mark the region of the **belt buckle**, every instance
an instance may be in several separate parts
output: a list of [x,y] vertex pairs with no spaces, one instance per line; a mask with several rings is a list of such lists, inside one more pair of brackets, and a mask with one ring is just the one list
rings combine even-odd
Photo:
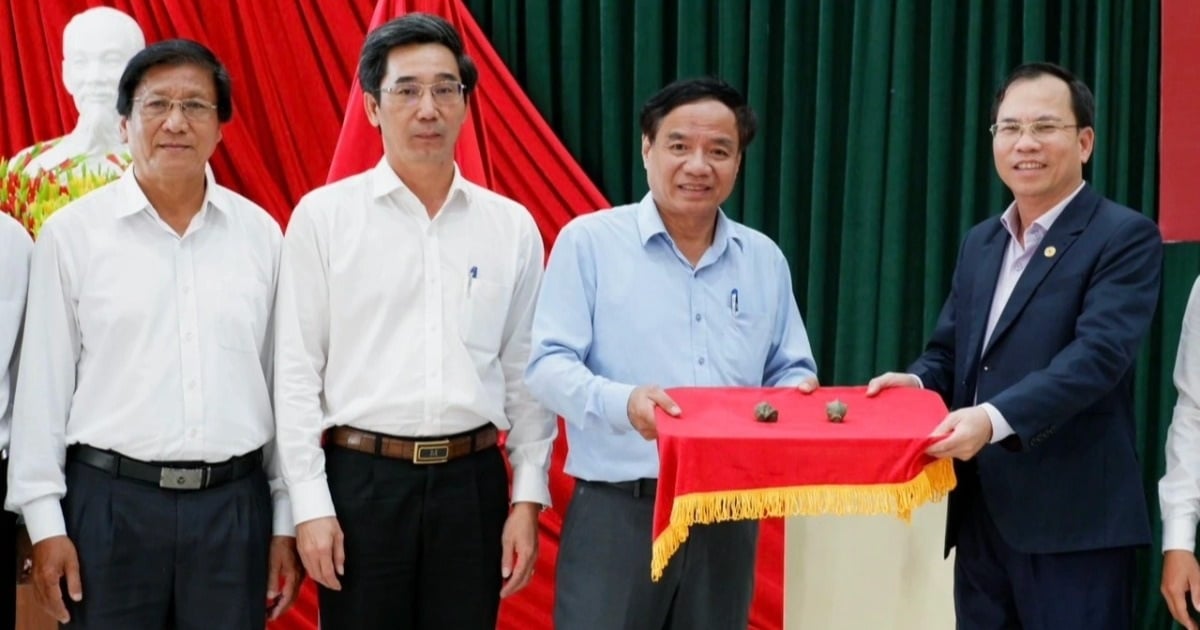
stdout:
[[200,468],[191,469],[187,469],[163,467],[160,473],[159,488],[178,490],[196,490],[203,488],[204,473],[204,469]]
[[449,449],[450,441],[446,439],[434,441],[415,442],[412,462],[415,464],[436,464],[448,462],[449,457]]

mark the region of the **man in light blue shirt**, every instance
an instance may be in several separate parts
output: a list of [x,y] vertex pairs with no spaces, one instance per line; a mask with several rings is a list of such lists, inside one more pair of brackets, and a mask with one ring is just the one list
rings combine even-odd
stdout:
[[743,153],[756,132],[756,117],[737,91],[717,79],[677,81],[649,99],[641,114],[642,154],[651,192],[639,203],[579,217],[560,232],[549,261],[535,315],[527,385],[541,402],[566,418],[569,450],[565,471],[578,480],[564,526],[557,571],[555,626],[561,630],[591,629],[745,628],[752,595],[757,522],[734,522],[696,528],[659,582],[650,582],[651,523],[659,464],[656,447],[655,406],[675,416],[682,411],[661,387],[698,386],[795,386],[808,393],[816,388],[815,363],[792,291],[788,265],[780,250],[767,236],[728,219],[720,209],[735,184]]

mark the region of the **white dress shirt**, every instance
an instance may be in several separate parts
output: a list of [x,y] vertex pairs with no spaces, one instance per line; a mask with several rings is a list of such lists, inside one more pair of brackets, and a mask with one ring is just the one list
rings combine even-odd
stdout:
[[19,351],[22,320],[25,308],[32,240],[24,227],[12,217],[0,212],[0,449],[8,449],[12,414],[12,395]]
[[548,470],[556,419],[532,398],[522,378],[529,353],[532,316],[542,272],[544,245],[533,219],[523,206],[465,180],[457,169],[447,199],[433,218],[383,159],[374,169],[316,190],[302,199],[292,216],[283,244],[276,323],[276,392],[279,452],[297,523],[335,514],[326,479],[321,434],[339,424],[390,435],[410,437],[452,435],[491,423],[508,433],[506,444],[513,470],[512,500],[549,505]]
[[[130,168],[120,179],[57,211],[43,226],[33,251],[24,345],[37,350],[22,352],[14,416],[7,508],[23,513],[33,542],[66,533],[59,500],[68,492],[63,472],[67,447],[77,442],[145,461],[223,461],[270,444],[274,429],[270,390],[272,356],[270,324],[281,237],[278,225],[259,206],[207,178],[204,203],[181,238],[149,204]],[[275,534],[291,534],[290,506],[270,447],[264,459],[273,496]]]
[[1159,483],[1159,497],[1163,528],[1163,550],[1194,550],[1196,526],[1200,519],[1200,278],[1192,289],[1183,319],[1174,372],[1174,380],[1178,395],[1166,441],[1166,471]]

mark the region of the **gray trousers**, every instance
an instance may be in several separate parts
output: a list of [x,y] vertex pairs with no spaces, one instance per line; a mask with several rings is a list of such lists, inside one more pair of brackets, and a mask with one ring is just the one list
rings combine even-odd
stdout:
[[650,580],[651,540],[654,496],[639,496],[606,484],[579,480],[565,518],[557,562],[554,616],[556,630],[745,630],[753,591],[758,522],[743,521],[691,527],[689,538],[674,555],[658,583]]

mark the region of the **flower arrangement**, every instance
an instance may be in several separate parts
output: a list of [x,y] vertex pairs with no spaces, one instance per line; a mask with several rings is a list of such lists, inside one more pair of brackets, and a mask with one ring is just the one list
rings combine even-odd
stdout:
[[[25,173],[25,167],[31,160],[50,146],[38,143],[29,151],[19,155],[11,160],[0,158],[0,211],[12,215],[35,236],[44,222],[52,213],[74,200],[118,178],[119,173],[106,173],[99,170],[94,171],[80,164],[81,158],[70,158],[51,170],[41,170],[32,175]],[[123,171],[130,162],[128,156],[111,155],[107,159]]]

